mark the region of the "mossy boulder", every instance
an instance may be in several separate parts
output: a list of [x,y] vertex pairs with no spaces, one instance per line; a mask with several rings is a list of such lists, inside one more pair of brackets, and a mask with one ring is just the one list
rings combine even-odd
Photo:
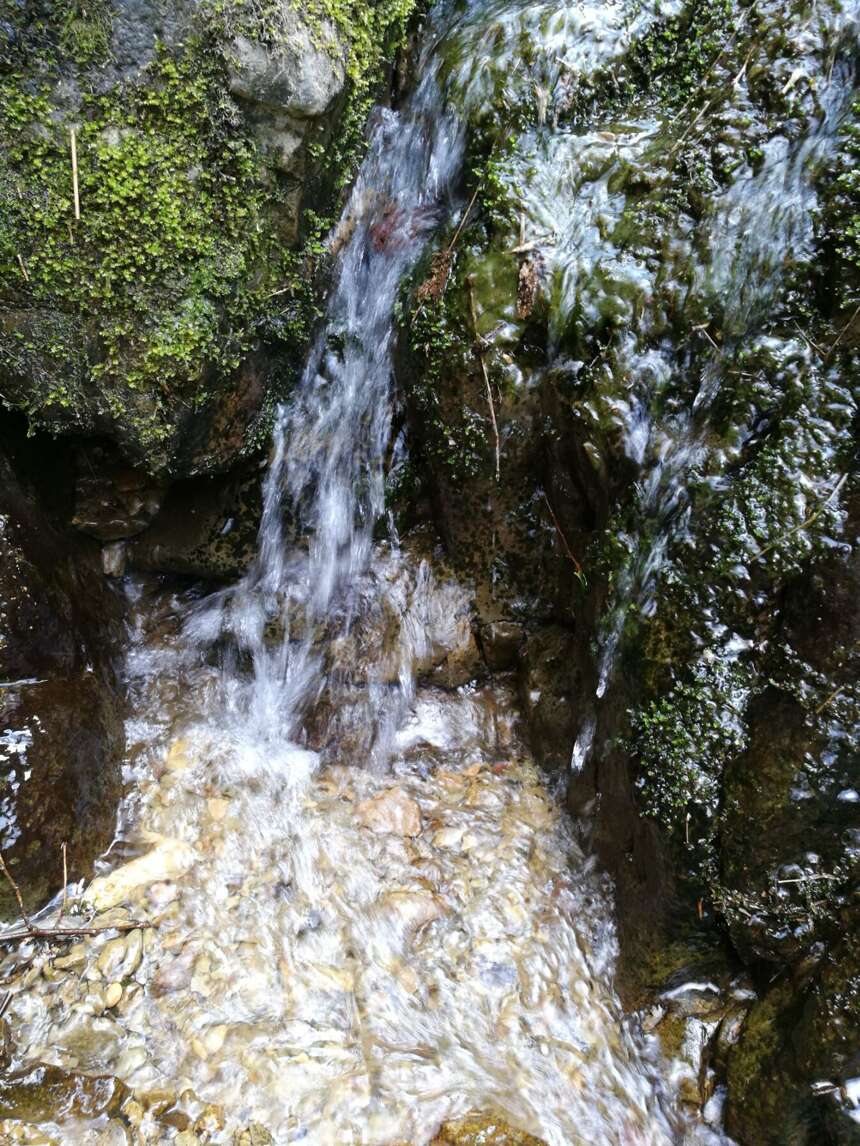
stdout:
[[266,397],[289,387],[315,312],[314,274],[326,221],[360,149],[362,120],[412,5],[406,0],[384,7],[362,0],[321,0],[309,5],[171,1],[161,6],[133,0],[42,0],[11,9],[0,45],[0,115],[6,143],[0,165],[0,376],[4,404],[25,411],[33,427],[109,437],[129,459],[153,473],[188,474],[223,469],[259,436],[266,424]]

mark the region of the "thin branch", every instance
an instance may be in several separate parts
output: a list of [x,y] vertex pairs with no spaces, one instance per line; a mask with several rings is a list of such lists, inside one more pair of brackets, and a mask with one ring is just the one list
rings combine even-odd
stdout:
[[68,871],[67,868],[67,844],[64,840],[61,847],[63,863],[63,893],[61,906],[57,921],[58,924],[62,918],[66,908],[67,900]]
[[[0,944],[30,939],[61,939],[67,937],[89,936],[112,930],[123,932],[146,928],[153,925],[148,922],[135,920],[76,927],[62,927],[56,926],[42,927],[34,923],[26,910],[20,888],[14,879],[0,850],[0,870],[10,884],[15,895],[25,926],[15,928],[8,932],[0,932]],[[62,845],[64,869],[64,891],[63,902],[58,923],[66,904],[66,896],[65,885],[67,881],[66,844]]]
[[481,188],[480,182],[476,187],[453,237],[446,250],[446,254],[450,255],[459,239],[476,200],[478,194]]
[[500,481],[500,437],[488,371],[482,349],[482,342],[478,327],[477,313],[474,290],[474,277],[469,275],[468,280],[470,302],[470,306],[476,341],[475,352],[481,366],[486,389],[491,418],[495,439],[495,473],[496,481]]
[[21,254],[17,252],[17,260],[23,276],[25,281],[28,282],[30,281],[30,277],[28,272],[23,258]]
[[11,942],[16,942],[28,939],[59,939],[70,937],[92,936],[110,931],[127,932],[150,927],[154,925],[147,921],[130,920],[132,921],[120,921],[98,925],[75,927],[52,927],[44,928],[33,925],[5,933],[0,933],[0,944]]
[[1,852],[0,853],[0,869],[12,888],[20,910],[22,918],[28,927],[32,927],[32,923],[25,907],[21,891],[17,883],[12,876]]
[[584,576],[582,567],[573,552],[561,527],[546,493],[547,492],[543,491],[543,497],[552,519],[556,531],[562,542],[568,557],[574,565],[577,574],[580,578]]
[[841,341],[843,337],[851,327],[860,314],[860,305],[857,306],[851,317],[841,330],[827,351],[825,357],[827,357],[834,351]]
[[828,695],[814,710],[814,715],[820,715],[827,706],[843,692],[845,685],[841,684]]

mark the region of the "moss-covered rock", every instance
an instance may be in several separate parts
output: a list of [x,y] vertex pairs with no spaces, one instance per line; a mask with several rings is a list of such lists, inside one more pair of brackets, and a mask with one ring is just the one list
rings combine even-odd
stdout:
[[857,1030],[860,1019],[860,956],[855,936],[849,935],[827,957],[818,974],[805,982],[788,979],[777,986],[749,1012],[738,1043],[729,1056],[729,1102],[726,1127],[738,1141],[774,1146],[789,1142],[804,1146],[830,1141],[840,1146],[860,1142],[860,1128],[850,1116],[845,1084],[856,1075],[858,1066]]
[[[74,0],[43,0],[38,4],[11,8],[0,55],[0,113],[6,144],[0,167],[0,373],[4,403],[25,411],[34,427],[107,435],[151,472],[195,473],[223,468],[256,437],[270,387],[289,385],[290,369],[301,354],[314,307],[313,274],[326,217],[360,147],[362,118],[412,6],[409,0],[385,7],[361,0],[319,0],[317,4],[175,3],[159,6],[127,0],[81,5]],[[265,369],[253,355],[263,345],[269,352]]]
[[[575,58],[548,54],[523,13],[493,40],[502,57],[519,36],[517,75],[505,84],[497,59],[468,79],[463,105],[470,120],[475,207],[452,248],[449,234],[415,281],[404,305],[402,378],[418,462],[451,558],[474,580],[483,624],[523,622],[529,639],[520,651],[523,704],[539,756],[570,771],[570,806],[589,817],[590,839],[615,879],[627,994],[648,995],[630,962],[651,967],[693,932],[754,970],[763,995],[777,970],[793,974],[833,958],[856,894],[856,572],[857,378],[854,224],[857,207],[853,25],[836,4],[813,27],[798,8],[743,7],[719,0],[652,11],[641,4],[617,41],[609,26]],[[792,1085],[808,1091],[820,1029],[813,1024]],[[825,1117],[815,1141],[842,1141]],[[754,1122],[757,1097],[737,1091]],[[568,635],[563,656],[555,653],[558,628]]]

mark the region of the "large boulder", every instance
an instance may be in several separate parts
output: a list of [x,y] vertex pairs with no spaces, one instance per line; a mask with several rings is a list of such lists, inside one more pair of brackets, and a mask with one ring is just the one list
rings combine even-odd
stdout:
[[287,389],[300,361],[317,302],[314,284],[321,239],[361,144],[364,111],[385,73],[384,61],[409,12],[409,3],[382,8],[363,0],[331,8],[291,3],[202,5],[182,0],[109,0],[60,6],[42,0],[10,7],[0,29],[0,118],[5,142],[0,164],[0,388],[3,404],[26,412],[32,425],[56,433],[99,434],[118,444],[127,460],[154,474],[186,475],[223,470],[264,431],[271,407],[266,394]]
[[[101,574],[98,547],[58,528],[38,505],[32,489],[19,479],[7,459],[0,454],[0,814],[0,848],[31,912],[62,884],[62,845],[66,843],[69,879],[89,874],[93,860],[112,840],[120,789],[120,763],[124,741],[121,696],[113,661],[120,631],[121,606]],[[9,885],[0,886],[0,916],[7,918],[19,914]]]

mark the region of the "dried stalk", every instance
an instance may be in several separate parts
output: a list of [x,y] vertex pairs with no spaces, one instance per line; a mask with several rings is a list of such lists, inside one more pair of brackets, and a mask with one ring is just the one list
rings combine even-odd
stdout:
[[21,913],[21,915],[28,927],[32,927],[31,921],[26,909],[20,889],[17,883],[14,879],[5,862],[2,852],[0,852],[0,869],[12,888]]
[[76,221],[80,221],[80,207],[76,137],[75,127],[70,127],[70,140],[74,209],[74,216]]
[[543,497],[552,519],[556,531],[562,542],[568,557],[573,564],[578,578],[584,581],[584,573],[581,565],[574,554],[560,525],[545,491],[543,491]]
[[483,353],[481,337],[479,333],[474,288],[474,278],[470,275],[468,279],[471,312],[476,342],[475,347],[475,352],[480,364],[485,384],[495,440],[495,473],[496,481],[500,481],[500,437],[489,376]]
[[828,695],[814,710],[814,715],[820,715],[829,704],[844,691],[845,685],[841,684]]
[[28,282],[30,281],[29,275],[22,255],[18,252],[17,258],[21,271],[25,281]]

